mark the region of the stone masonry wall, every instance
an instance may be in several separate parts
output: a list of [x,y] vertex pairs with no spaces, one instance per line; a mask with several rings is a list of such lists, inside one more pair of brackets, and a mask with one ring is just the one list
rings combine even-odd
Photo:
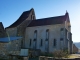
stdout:
[[[50,53],[56,50],[60,50],[60,48],[64,48],[65,46],[65,39],[64,38],[65,34],[64,33],[66,32],[63,32],[63,36],[61,37],[61,33],[60,29],[63,28],[64,28],[64,24],[57,24],[55,25],[50,25],[42,26],[28,27],[26,29],[25,42],[25,48],[33,48],[34,38],[34,31],[37,30],[37,40],[35,41],[37,41],[36,45],[36,49],[39,49],[43,52],[45,52],[46,48],[45,50],[45,45],[46,43],[45,44],[46,38],[46,30],[49,29],[49,51]],[[56,47],[54,46],[53,45],[53,40],[56,39],[56,45],[57,43]],[[63,38],[63,42],[62,43],[60,42],[60,38]],[[41,38],[43,42],[42,41],[42,46],[40,46]],[[30,39],[31,41],[31,47],[30,44]]]

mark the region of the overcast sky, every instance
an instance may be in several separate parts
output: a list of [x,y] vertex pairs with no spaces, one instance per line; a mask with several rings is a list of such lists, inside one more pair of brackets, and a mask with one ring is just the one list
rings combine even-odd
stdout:
[[36,16],[37,19],[42,18],[52,17],[55,16],[64,15],[66,13],[66,9],[68,11],[70,19],[71,24],[72,38],[73,42],[80,42],[80,0],[0,0],[0,22],[2,22],[5,28],[6,27],[7,27],[17,20],[22,13],[24,11],[31,10],[29,9],[34,8]]

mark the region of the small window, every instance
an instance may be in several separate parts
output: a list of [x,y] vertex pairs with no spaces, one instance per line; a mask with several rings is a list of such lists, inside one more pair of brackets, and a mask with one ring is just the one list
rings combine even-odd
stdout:
[[63,30],[65,29],[61,28],[60,33],[60,35],[61,39],[64,35],[64,31]]
[[46,39],[49,39],[49,29],[47,29],[46,32]]
[[36,41],[36,39],[32,40],[35,41]]
[[35,16],[33,14],[32,16],[32,20],[35,20]]
[[68,28],[72,27],[70,26],[69,24]]
[[37,39],[37,30],[35,30],[34,33],[34,39]]
[[31,15],[31,19],[33,20],[33,15]]
[[18,46],[18,43],[16,43],[16,46]]
[[56,46],[56,39],[54,39],[53,42],[53,46]]
[[37,30],[35,30],[34,33],[37,33]]
[[32,40],[30,38],[30,45],[31,47],[31,42]]
[[60,38],[60,41],[63,41],[63,38]]
[[48,32],[50,30],[48,29],[45,31]]
[[41,38],[40,46],[44,45],[43,44],[43,42]]
[[65,29],[61,28],[61,32],[62,31]]
[[69,32],[67,30],[67,39],[69,39]]
[[48,41],[48,39],[44,40],[47,41]]

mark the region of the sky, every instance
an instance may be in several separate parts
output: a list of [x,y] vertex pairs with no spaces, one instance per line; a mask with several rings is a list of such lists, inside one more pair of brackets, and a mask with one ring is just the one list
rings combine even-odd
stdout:
[[66,11],[70,14],[69,15],[71,26],[72,38],[73,42],[80,42],[80,0],[0,0],[0,22],[2,22],[5,28],[6,27],[7,27],[17,20],[22,13],[24,11],[31,10],[29,9],[34,8],[36,17],[37,19],[50,17],[63,15],[67,12]]

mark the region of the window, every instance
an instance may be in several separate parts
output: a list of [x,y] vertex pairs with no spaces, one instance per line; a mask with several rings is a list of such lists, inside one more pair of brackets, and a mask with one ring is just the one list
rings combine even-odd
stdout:
[[63,38],[60,38],[60,49],[63,49]]
[[30,45],[28,46],[31,46],[31,38],[30,41]]
[[62,31],[65,29],[61,28],[61,32]]
[[36,49],[36,45],[37,35],[37,30],[35,30],[34,33],[34,37],[33,44],[33,48]]
[[46,32],[46,39],[49,39],[49,29],[47,29]]
[[33,20],[35,20],[35,16],[33,16]]
[[64,31],[63,30],[65,29],[61,28],[60,33],[61,38],[63,38],[64,34]]
[[31,19],[33,20],[33,15],[31,15]]
[[36,33],[37,31],[38,30],[33,31]]
[[36,39],[34,39],[33,44],[33,49],[36,49]]
[[35,19],[34,15],[31,15],[31,19],[34,20]]
[[32,40],[35,41],[36,41],[36,39]]
[[22,39],[21,42],[21,48],[23,48],[24,44],[23,46],[24,43]]
[[43,42],[41,38],[40,46],[44,45],[43,44],[42,42]]
[[67,30],[67,39],[69,39],[70,34]]
[[66,39],[69,39],[69,33],[67,29],[65,29]]
[[53,46],[56,46],[56,39],[54,39],[53,42]]
[[69,26],[68,24],[68,28],[71,28],[70,24]]
[[37,39],[37,30],[35,30],[34,33],[34,39]]
[[49,46],[49,42],[47,41],[45,41],[45,51],[48,52]]
[[65,27],[65,36],[67,40],[67,29]]
[[63,38],[60,38],[60,41],[63,41]]

